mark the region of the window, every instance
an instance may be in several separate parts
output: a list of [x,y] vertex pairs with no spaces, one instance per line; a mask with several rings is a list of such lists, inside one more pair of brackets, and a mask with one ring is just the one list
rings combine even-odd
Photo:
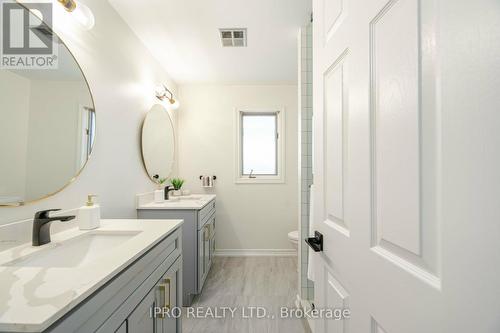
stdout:
[[94,143],[95,137],[95,110],[91,108],[87,108],[88,114],[87,131],[86,129],[87,139],[87,156],[90,156],[91,154]]
[[78,126],[79,130],[78,135],[78,151],[76,161],[76,169],[79,170],[83,164],[85,164],[91,154],[94,145],[96,128],[96,117],[95,110],[91,107],[79,105],[79,122]]
[[282,150],[283,137],[281,132],[282,126],[283,110],[237,110],[238,146],[237,183],[279,183],[284,182],[283,177],[283,167]]

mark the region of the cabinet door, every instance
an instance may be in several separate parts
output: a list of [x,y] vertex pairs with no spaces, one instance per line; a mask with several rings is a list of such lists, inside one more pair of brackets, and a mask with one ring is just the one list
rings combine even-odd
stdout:
[[213,263],[213,259],[215,255],[216,247],[215,238],[215,234],[211,240],[210,247],[211,245],[211,264]]
[[214,214],[209,224],[209,266],[208,264],[207,274],[211,267],[213,260],[213,259],[215,252],[215,219],[216,221],[215,214]]
[[[147,294],[147,295],[139,304],[129,316],[127,320],[127,333],[144,333],[148,332],[158,333],[158,319],[153,317],[151,314],[152,309],[157,306],[156,293],[156,287]],[[123,325],[119,328],[122,329]]]
[[120,327],[114,332],[116,333],[127,333],[127,321],[124,321]]
[[203,285],[207,275],[209,267],[210,246],[209,227],[209,223],[206,223],[203,227],[198,233],[198,289],[198,293],[200,293],[203,287]]
[[206,229],[202,227],[202,229],[198,231],[198,284],[197,288],[198,288],[197,292],[200,293],[202,288],[205,274],[204,251],[205,250],[204,241]]
[[205,278],[208,273],[210,265],[210,223],[205,224],[204,243],[204,267],[204,280]]
[[[158,305],[162,307],[165,307],[169,309],[169,314],[159,319],[159,325],[158,332],[163,333],[181,333],[181,318],[182,286],[182,274],[181,270],[182,264],[182,260],[177,260],[162,278],[159,282],[156,295]],[[174,318],[178,316],[180,318]]]

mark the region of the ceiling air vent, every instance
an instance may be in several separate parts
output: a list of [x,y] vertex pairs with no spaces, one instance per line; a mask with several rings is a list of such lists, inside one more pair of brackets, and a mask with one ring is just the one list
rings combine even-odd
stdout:
[[247,30],[246,28],[240,29],[219,29],[222,43],[223,48],[224,47],[243,47],[247,46]]

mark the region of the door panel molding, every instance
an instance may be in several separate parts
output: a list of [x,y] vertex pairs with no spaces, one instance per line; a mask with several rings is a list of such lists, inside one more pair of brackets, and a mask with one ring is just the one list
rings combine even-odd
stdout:
[[[420,182],[420,80],[419,75],[420,69],[418,51],[418,19],[414,16],[418,10],[417,0],[391,0],[370,23],[371,102],[372,154],[373,216],[375,241],[379,243],[383,240],[396,245],[418,256],[422,254],[420,227],[421,223]],[[401,33],[393,33],[394,29],[399,29]]]
[[345,49],[340,55],[327,69],[323,74],[324,93],[323,100],[324,109],[323,138],[324,144],[323,151],[324,155],[323,166],[324,180],[325,184],[323,197],[324,213],[323,221],[328,226],[335,229],[346,237],[350,237],[349,227],[344,217],[344,197],[346,182],[346,167],[348,128],[348,75],[347,71],[348,63],[349,49]]
[[323,0],[323,4],[324,12],[323,10],[324,22],[324,27],[325,45],[330,40],[344,20],[347,14],[346,7],[346,2],[349,0]]
[[[371,175],[372,210],[371,223],[371,245],[374,252],[435,287],[440,289],[440,280],[438,276],[438,245],[435,233],[438,226],[431,203],[435,196],[425,199],[424,192],[429,193],[429,183],[435,191],[437,165],[433,150],[428,148],[437,144],[437,140],[424,139],[423,133],[431,138],[436,138],[435,120],[437,109],[433,107],[422,108],[429,102],[423,100],[422,88],[424,84],[422,60],[422,38],[421,9],[420,0],[389,0],[370,22],[370,83]],[[422,122],[422,117],[427,117],[425,127]],[[395,29],[401,33],[394,34]]]
[[370,250],[384,259],[390,262],[423,281],[432,287],[437,290],[441,290],[441,279],[432,273],[422,267],[422,260],[413,260],[413,258],[406,256],[402,254],[396,255],[397,251],[392,251],[383,246],[374,246]]
[[[325,268],[324,275],[325,283],[327,287],[324,305],[325,303],[326,308],[333,309],[344,309],[349,307],[349,301],[350,295],[344,286],[339,280],[337,276],[332,272]],[[326,332],[337,332],[348,333],[348,318],[343,320],[326,320],[325,325]]]
[[387,331],[383,329],[377,321],[372,317],[371,320],[371,333],[388,333]]

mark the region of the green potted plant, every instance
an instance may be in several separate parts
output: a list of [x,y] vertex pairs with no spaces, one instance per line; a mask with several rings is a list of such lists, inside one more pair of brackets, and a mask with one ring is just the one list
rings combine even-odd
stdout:
[[185,181],[185,180],[178,178],[172,178],[171,181],[171,183],[174,188],[173,195],[175,196],[179,196],[182,194],[181,189]]

